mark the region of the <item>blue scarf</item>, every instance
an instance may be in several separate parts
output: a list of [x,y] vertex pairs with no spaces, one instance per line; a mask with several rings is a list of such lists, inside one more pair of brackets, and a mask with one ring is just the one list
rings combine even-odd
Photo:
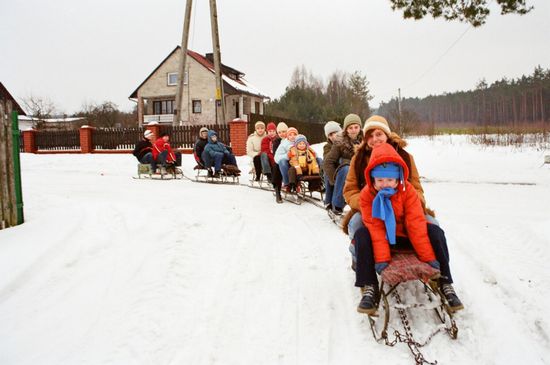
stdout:
[[386,232],[386,236],[391,245],[396,245],[396,221],[392,205],[391,204],[390,197],[396,193],[396,189],[390,188],[384,188],[379,191],[376,196],[373,202],[372,209],[372,216],[379,219],[383,220],[385,224]]

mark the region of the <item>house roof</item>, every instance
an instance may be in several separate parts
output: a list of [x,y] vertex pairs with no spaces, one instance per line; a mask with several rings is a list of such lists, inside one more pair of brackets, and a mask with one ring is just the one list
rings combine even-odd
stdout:
[[20,106],[13,97],[3,85],[0,81],[0,100],[11,101],[12,103],[12,107],[17,111],[19,115],[26,115],[25,111]]
[[[222,64],[221,66],[222,70],[222,79],[224,83],[224,92],[227,94],[245,94],[267,98],[267,96],[261,93],[249,84],[242,77],[244,73],[226,65]],[[213,62],[206,57],[198,53],[188,49],[186,54],[213,73],[215,73],[215,68]],[[181,48],[180,46],[176,46],[174,49],[149,75],[134,91],[129,98],[137,98],[138,91],[152,76],[173,54]],[[228,74],[234,74],[238,75],[238,80],[231,78]]]

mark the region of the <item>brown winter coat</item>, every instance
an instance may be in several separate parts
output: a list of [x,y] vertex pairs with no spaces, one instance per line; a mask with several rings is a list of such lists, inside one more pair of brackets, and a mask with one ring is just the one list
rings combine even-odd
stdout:
[[326,176],[328,176],[330,184],[334,185],[337,172],[342,166],[349,165],[356,149],[362,141],[362,133],[359,134],[356,140],[351,140],[349,136],[344,133],[341,138],[335,141],[330,151],[323,162],[323,170]]
[[[347,226],[351,218],[356,212],[360,211],[359,199],[361,190],[366,184],[364,172],[369,162],[372,150],[366,146],[366,139],[358,149],[357,155],[353,157],[350,163],[350,167],[343,190],[345,200],[351,209],[344,218],[342,224],[344,232],[347,234]],[[408,182],[410,182],[417,192],[425,212],[435,217],[434,212],[427,208],[425,203],[424,192],[420,182],[420,178],[413,156],[404,150],[408,143],[396,134],[392,132],[388,142],[397,152],[405,162],[409,170]],[[357,157],[362,159],[361,163],[358,165]]]

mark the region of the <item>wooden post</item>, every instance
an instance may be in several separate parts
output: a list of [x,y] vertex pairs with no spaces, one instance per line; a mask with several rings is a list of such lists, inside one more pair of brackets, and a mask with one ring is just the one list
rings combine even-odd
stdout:
[[216,124],[226,124],[225,101],[221,68],[221,53],[219,39],[216,0],[210,0],[211,27],[214,63],[216,82],[216,103],[215,107],[216,115]]
[[1,184],[0,193],[1,204],[0,229],[17,225],[17,210],[15,185],[13,155],[13,140],[11,124],[11,115],[12,107],[11,102],[4,103],[0,101],[0,186]]
[[175,120],[173,121],[173,125],[177,125],[182,119],[181,115],[182,105],[183,90],[185,78],[185,70],[187,54],[188,41],[189,35],[189,31],[191,16],[192,4],[192,0],[187,0],[184,21],[184,25],[182,34],[181,51],[182,51],[179,65],[178,70],[178,83],[176,95],[176,109]]

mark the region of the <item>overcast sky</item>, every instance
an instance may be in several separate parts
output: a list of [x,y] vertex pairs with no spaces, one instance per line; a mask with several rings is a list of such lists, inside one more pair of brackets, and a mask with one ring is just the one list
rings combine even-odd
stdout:
[[[288,85],[293,69],[301,64],[325,80],[335,70],[351,73],[357,69],[368,77],[375,105],[396,95],[399,87],[404,97],[429,95],[450,91],[470,89],[484,76],[489,83],[506,76],[512,78],[531,73],[536,65],[550,69],[550,0],[526,0],[536,8],[526,16],[510,15],[500,16],[495,6],[485,26],[471,29],[467,24],[426,18],[420,21],[404,20],[400,12],[392,12],[389,0],[283,0],[271,1],[249,0],[218,0],[218,9],[222,62],[245,73],[245,78],[259,90],[273,98],[279,97]],[[23,0],[0,0],[0,80],[18,100],[31,95],[50,98],[61,112],[72,113],[80,109],[84,102],[114,101],[122,110],[130,110],[135,104],[127,98],[180,41],[186,0],[145,1],[141,0]],[[195,0],[188,47],[202,54],[211,51],[211,39],[208,0]]]

